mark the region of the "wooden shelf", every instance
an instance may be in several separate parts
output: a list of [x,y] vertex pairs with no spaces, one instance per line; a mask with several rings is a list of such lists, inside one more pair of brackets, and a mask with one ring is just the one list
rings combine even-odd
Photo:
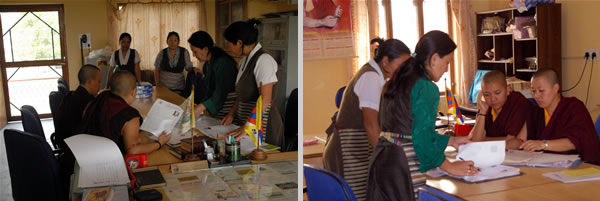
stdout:
[[515,41],[533,41],[538,39],[536,38],[524,38],[520,39],[515,39]]
[[517,72],[537,72],[537,70],[525,69],[516,69]]
[[478,60],[478,62],[483,63],[498,63],[505,64],[512,63],[511,61],[507,60]]
[[484,34],[478,34],[478,36],[507,36],[512,35],[512,33],[506,32],[500,32],[500,33]]

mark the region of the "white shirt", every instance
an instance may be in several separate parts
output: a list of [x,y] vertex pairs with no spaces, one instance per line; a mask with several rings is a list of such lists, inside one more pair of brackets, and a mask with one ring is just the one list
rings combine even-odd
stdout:
[[[272,56],[268,54],[262,54],[258,59],[256,65],[253,72],[254,72],[257,87],[260,88],[260,84],[265,85],[271,83],[278,82],[276,73],[278,68],[278,66],[276,62]],[[251,58],[262,46],[258,42],[249,55],[242,58],[239,63],[239,71],[237,75],[236,82],[236,86],[239,81],[244,71],[247,67],[247,59]]]
[[[120,48],[118,51],[119,58],[120,60],[120,64],[118,65],[126,65],[128,61],[132,49],[130,47],[126,54],[124,58],[123,56]],[[109,66],[114,66],[115,64],[114,51],[113,54],[112,54],[109,62]],[[139,54],[136,50],[134,60],[134,64],[139,63],[140,61]]]
[[377,63],[372,59],[367,63],[377,71],[375,72],[370,71],[364,73],[357,81],[353,90],[358,97],[359,101],[359,107],[362,111],[362,108],[369,108],[374,110],[379,111],[379,106],[382,89],[386,81],[384,78],[381,70]]

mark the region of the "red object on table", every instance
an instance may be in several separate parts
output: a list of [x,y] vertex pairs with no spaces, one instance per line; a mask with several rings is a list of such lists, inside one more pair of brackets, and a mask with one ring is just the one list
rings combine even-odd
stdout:
[[473,127],[473,126],[466,124],[455,124],[454,127],[454,131],[455,135],[460,135],[464,136],[468,135]]
[[125,156],[125,160],[128,167],[132,169],[139,168],[144,168],[148,166],[147,161],[147,155],[144,153],[140,153],[142,154],[130,154]]

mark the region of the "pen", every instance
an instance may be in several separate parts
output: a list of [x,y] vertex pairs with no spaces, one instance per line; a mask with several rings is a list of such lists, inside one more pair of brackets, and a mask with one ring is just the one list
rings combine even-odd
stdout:
[[465,160],[461,157],[458,158],[463,161]]

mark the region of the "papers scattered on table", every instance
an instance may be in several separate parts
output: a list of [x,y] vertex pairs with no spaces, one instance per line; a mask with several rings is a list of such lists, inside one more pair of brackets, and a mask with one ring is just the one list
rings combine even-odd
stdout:
[[556,168],[572,168],[576,167],[582,163],[578,155],[573,155],[555,154],[539,152],[527,152],[519,150],[508,150],[506,153],[506,157],[503,163],[504,165],[519,166],[547,167]]
[[230,124],[228,125],[219,125],[203,127],[198,127],[198,128],[203,134],[212,138],[216,139],[217,134],[219,134],[220,137],[223,137],[228,133],[240,127],[234,124]]
[[129,178],[123,156],[115,143],[110,139],[103,137],[84,134],[80,134],[65,139],[66,143],[73,153],[80,168],[78,187],[83,188],[126,184],[129,183]]
[[474,142],[460,146],[456,158],[465,161],[473,161],[476,167],[481,169],[477,175],[471,176],[454,176],[438,168],[427,172],[427,175],[434,177],[438,177],[442,175],[447,175],[451,177],[463,180],[469,183],[475,183],[499,179],[507,177],[516,176],[521,174],[519,168],[502,165],[499,165],[504,161],[505,155],[505,141],[488,141],[486,142]]
[[504,160],[505,156],[505,141],[487,141],[483,142],[474,142],[466,144],[459,146],[458,151],[457,159],[468,161],[473,161],[476,167],[482,168],[501,164]]
[[180,120],[183,115],[183,109],[179,106],[168,102],[161,99],[157,99],[151,108],[143,122],[139,129],[141,129],[158,136],[164,131],[166,133],[171,133]]
[[560,181],[564,183],[569,183],[580,182],[585,181],[600,180],[600,170],[592,167],[588,168],[582,169],[566,170],[565,170],[557,172],[551,172],[542,174],[543,176]]

